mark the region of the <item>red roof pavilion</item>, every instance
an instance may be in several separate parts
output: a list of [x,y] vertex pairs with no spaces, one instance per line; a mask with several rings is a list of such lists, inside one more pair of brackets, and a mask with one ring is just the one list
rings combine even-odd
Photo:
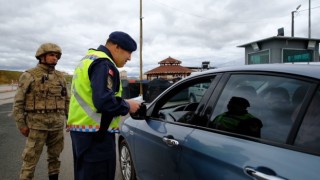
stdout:
[[149,71],[145,73],[147,75],[147,79],[150,80],[158,78],[163,78],[168,80],[172,80],[172,79],[185,77],[190,75],[194,71],[186,67],[181,66],[181,61],[180,61],[169,56],[169,57],[159,62],[160,66]]

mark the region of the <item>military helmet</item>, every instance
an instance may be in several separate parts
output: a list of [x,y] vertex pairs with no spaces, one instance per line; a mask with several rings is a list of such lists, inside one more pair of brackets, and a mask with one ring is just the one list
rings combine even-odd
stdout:
[[40,56],[41,56],[48,53],[53,52],[58,53],[59,55],[58,59],[60,59],[62,52],[61,48],[56,44],[52,43],[45,43],[41,45],[40,46],[37,51],[35,55],[35,57],[39,60],[40,60]]

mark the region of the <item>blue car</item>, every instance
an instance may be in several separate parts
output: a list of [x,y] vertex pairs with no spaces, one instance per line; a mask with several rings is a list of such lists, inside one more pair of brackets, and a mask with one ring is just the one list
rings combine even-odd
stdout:
[[[236,67],[220,68],[197,73],[181,80],[172,85],[150,103],[145,105],[135,114],[123,121],[120,134],[118,140],[121,171],[124,180],[132,180],[136,179],[147,180],[176,180],[180,180],[245,179],[295,179],[300,180],[304,179],[313,180],[320,179],[320,65],[272,64],[267,65],[247,65]],[[207,87],[199,89],[198,98],[190,97],[190,91],[195,92],[195,87]]]

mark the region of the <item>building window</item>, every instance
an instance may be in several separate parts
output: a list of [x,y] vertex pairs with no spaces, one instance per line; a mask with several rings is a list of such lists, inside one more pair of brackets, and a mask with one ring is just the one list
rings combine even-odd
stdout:
[[265,51],[261,51],[253,53],[248,54],[248,64],[267,64],[269,63],[270,51],[271,50],[263,50]]
[[312,62],[313,60],[313,50],[301,50],[287,49],[283,49],[283,56],[282,54],[283,61],[284,63],[299,62]]

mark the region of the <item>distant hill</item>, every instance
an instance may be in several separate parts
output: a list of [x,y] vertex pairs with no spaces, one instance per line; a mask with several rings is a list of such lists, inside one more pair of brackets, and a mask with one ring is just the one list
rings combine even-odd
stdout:
[[[17,83],[19,79],[20,75],[24,72],[18,71],[2,70],[0,70],[0,84],[11,84],[13,81],[13,83]],[[72,75],[70,75],[66,73],[65,74],[65,75],[67,82],[71,83],[72,79]]]
[[0,84],[11,84],[13,80],[14,84],[15,83],[19,80],[19,78],[22,73],[22,72],[17,71],[1,70],[0,71]]

